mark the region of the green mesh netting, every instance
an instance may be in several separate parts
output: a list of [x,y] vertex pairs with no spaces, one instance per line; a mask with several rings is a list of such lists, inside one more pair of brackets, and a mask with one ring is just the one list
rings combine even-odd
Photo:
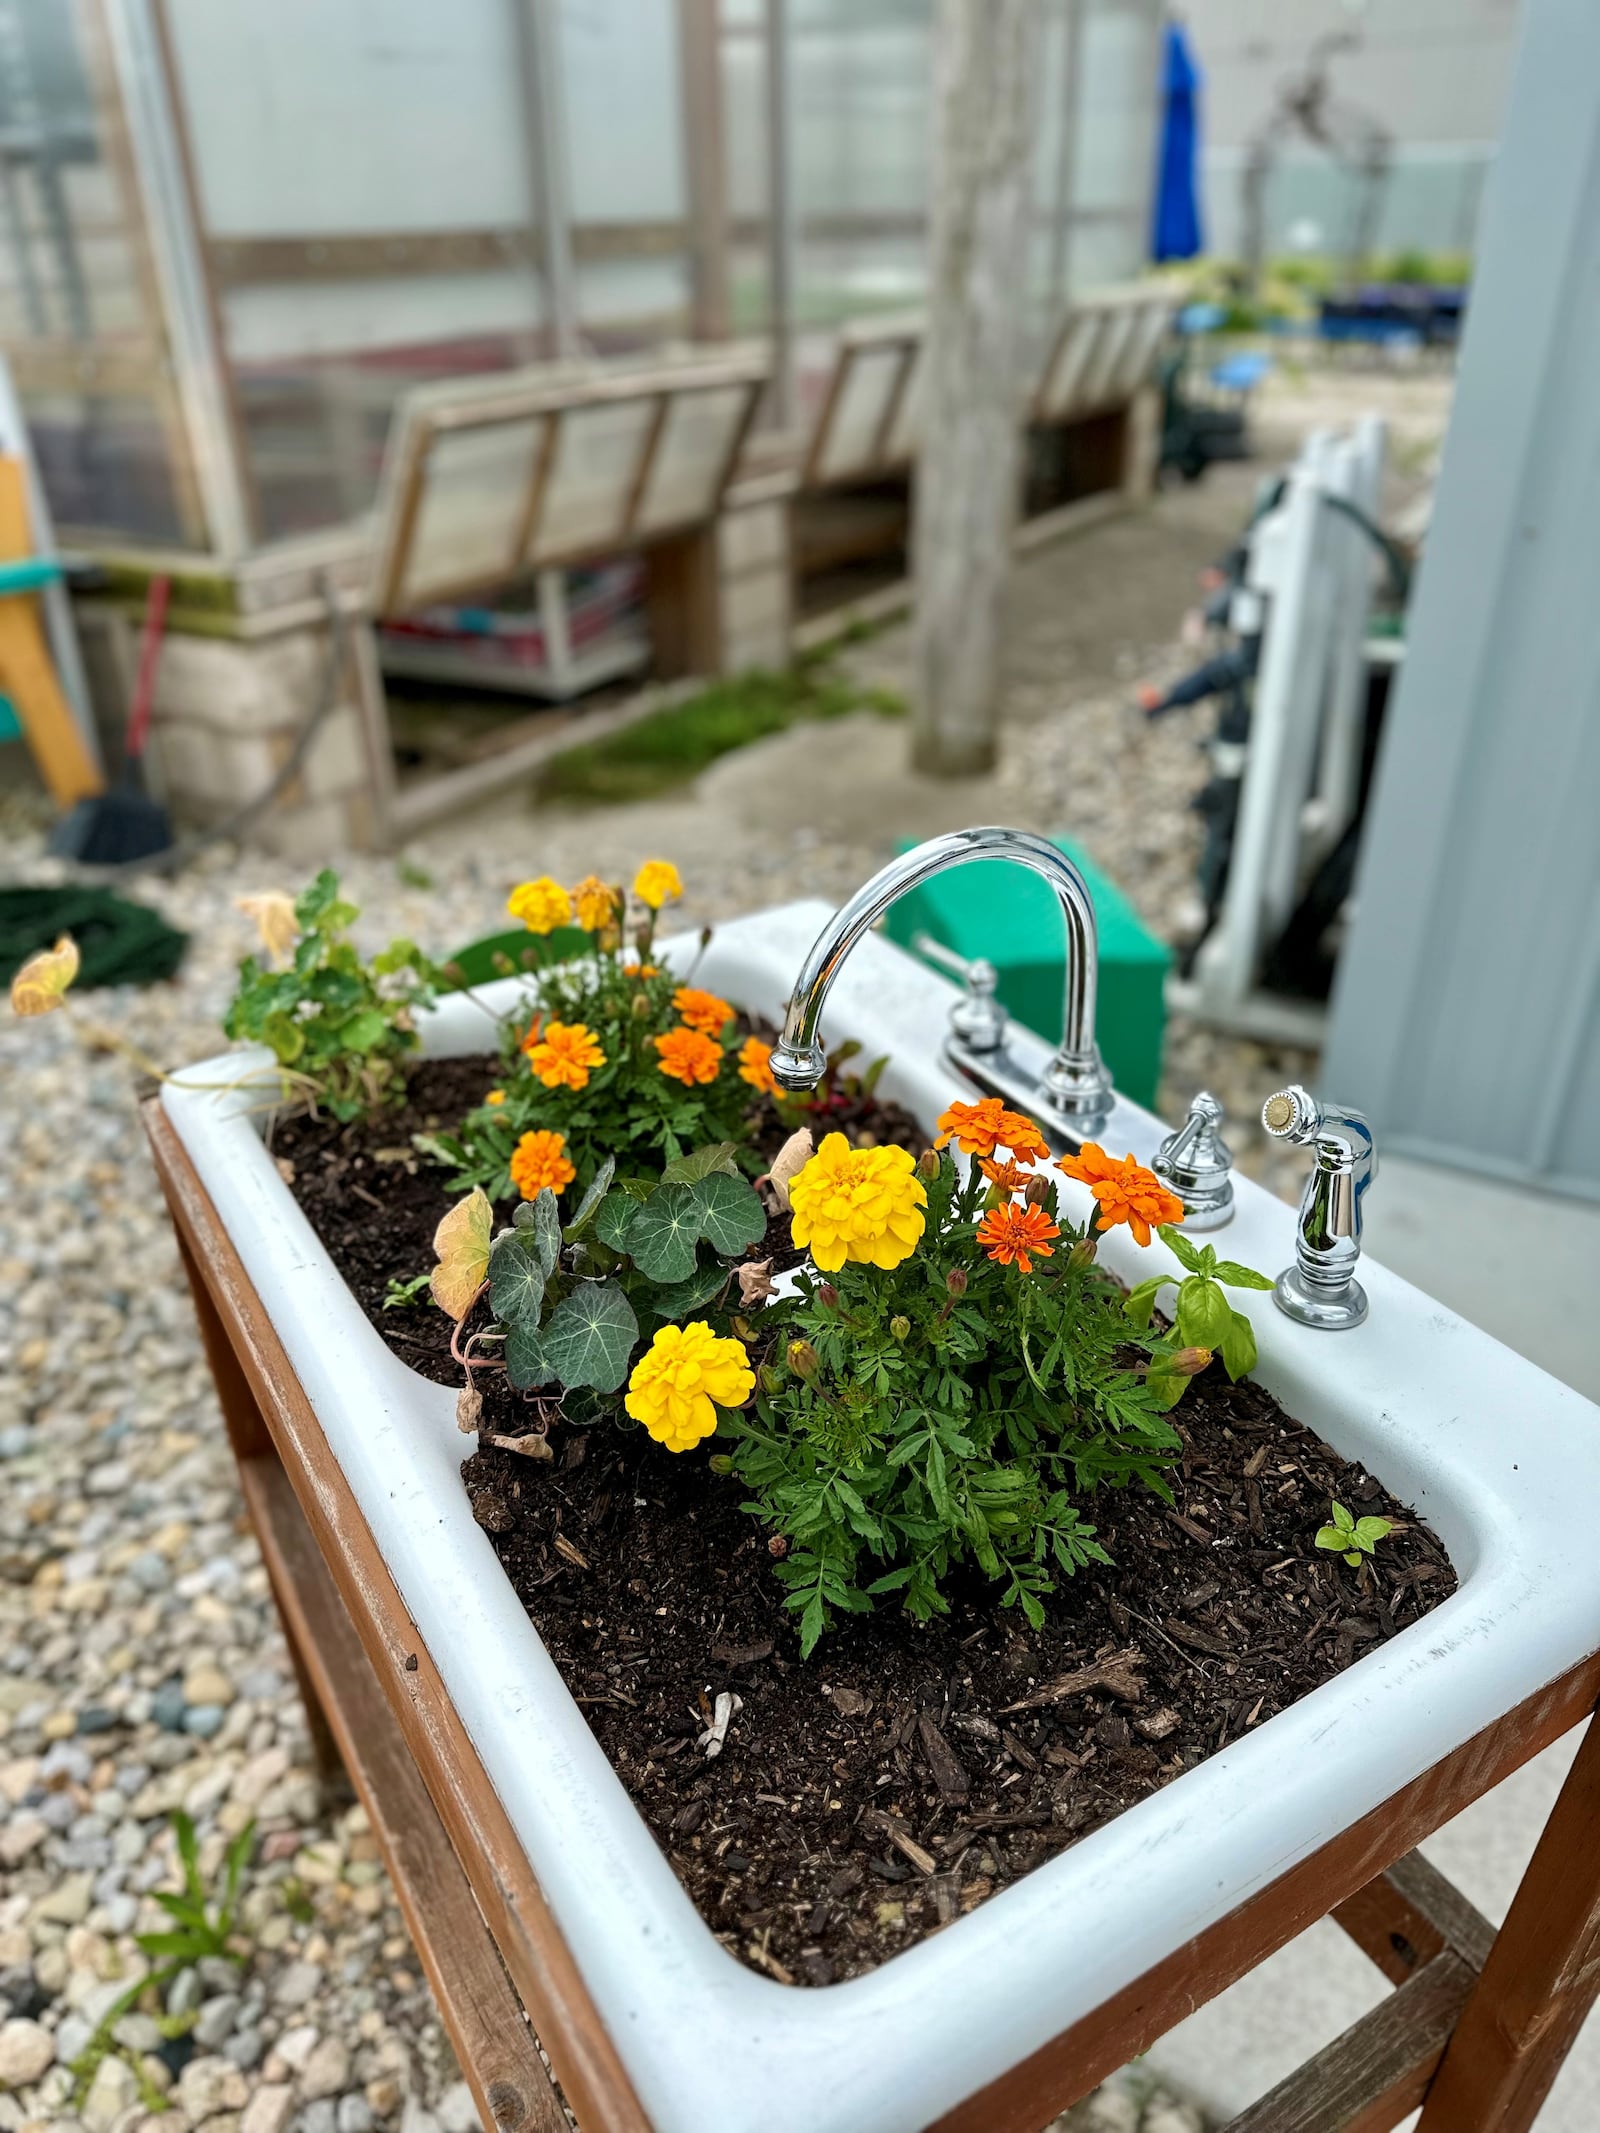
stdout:
[[67,885],[60,887],[0,887],[0,983],[5,983],[29,955],[52,945],[63,932],[73,935],[82,956],[76,989],[149,984],[172,977],[180,966],[189,939],[152,909],[96,887]]

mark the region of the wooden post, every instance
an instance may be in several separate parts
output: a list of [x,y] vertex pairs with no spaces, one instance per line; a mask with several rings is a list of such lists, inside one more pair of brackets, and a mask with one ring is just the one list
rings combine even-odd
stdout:
[[718,0],[679,0],[678,12],[690,236],[693,338],[697,341],[726,341],[731,331],[728,262],[727,190]]
[[1515,1898],[1462,2013],[1428,2095],[1417,2133],[1527,2133],[1600,1989],[1600,1719],[1592,1720]]
[[998,724],[1003,604],[1018,498],[1021,426],[1020,367],[1035,81],[1040,40],[1040,0],[939,0],[934,57],[935,124],[924,442],[917,470],[913,538],[915,586],[913,760],[918,769],[950,778],[982,773],[994,765]]

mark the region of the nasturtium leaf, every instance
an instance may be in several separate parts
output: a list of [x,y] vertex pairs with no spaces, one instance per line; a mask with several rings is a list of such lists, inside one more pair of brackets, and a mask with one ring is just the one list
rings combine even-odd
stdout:
[[625,1248],[639,1270],[654,1281],[668,1283],[685,1280],[695,1270],[702,1215],[696,1189],[680,1184],[664,1184],[636,1211],[628,1229]]
[[1230,1379],[1236,1381],[1250,1372],[1255,1366],[1257,1358],[1257,1346],[1251,1322],[1243,1313],[1230,1310],[1229,1324],[1220,1344],[1220,1353]]
[[1222,1346],[1234,1314],[1220,1285],[1202,1276],[1191,1276],[1179,1286],[1175,1321],[1184,1344],[1214,1349]]
[[765,1236],[767,1217],[759,1197],[747,1179],[713,1172],[699,1181],[692,1189],[699,1216],[699,1232],[722,1258],[731,1258]]
[[556,1308],[543,1332],[544,1352],[552,1374],[566,1387],[589,1386],[602,1393],[616,1392],[626,1376],[630,1354],[638,1336],[638,1322],[625,1294],[616,1282],[580,1283]]
[[546,1278],[554,1270],[559,1253],[561,1238],[560,1218],[555,1193],[548,1187],[543,1187],[531,1203],[525,1201],[517,1208],[514,1218],[517,1229],[532,1235]]
[[668,1163],[662,1173],[662,1183],[694,1184],[714,1174],[738,1175],[735,1143],[724,1141],[700,1147]]
[[728,1269],[719,1263],[714,1263],[708,1268],[699,1269],[684,1281],[658,1289],[650,1299],[650,1308],[657,1317],[669,1321],[680,1320],[711,1300],[729,1279]]
[[628,1233],[642,1203],[621,1186],[605,1194],[595,1218],[595,1233],[602,1242],[618,1252],[628,1250]]
[[566,1242],[576,1241],[583,1236],[607,1193],[615,1170],[615,1157],[607,1156],[601,1165],[564,1232]]
[[1271,1290],[1274,1286],[1273,1279],[1239,1263],[1225,1260],[1218,1263],[1212,1270],[1213,1278],[1229,1286],[1261,1291]]
[[537,1326],[544,1298],[545,1269],[536,1237],[528,1227],[518,1227],[496,1239],[489,1256],[490,1298],[496,1318],[508,1327],[524,1322]]
[[509,1330],[504,1352],[508,1378],[512,1386],[520,1390],[531,1390],[550,1383],[555,1375],[545,1351],[543,1336],[533,1318],[514,1323]]
[[342,1048],[357,1052],[368,1052],[383,1042],[389,1031],[389,1025],[384,1015],[373,1008],[354,1014],[344,1025],[340,1033]]
[[485,1278],[490,1256],[491,1203],[481,1188],[477,1188],[450,1209],[438,1224],[433,1241],[438,1262],[428,1282],[434,1302],[458,1322],[470,1306]]

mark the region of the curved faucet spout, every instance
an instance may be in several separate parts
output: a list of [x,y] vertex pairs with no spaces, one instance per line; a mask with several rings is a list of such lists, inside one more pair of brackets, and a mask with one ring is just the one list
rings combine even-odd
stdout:
[[[783,1033],[771,1056],[771,1071],[782,1086],[795,1092],[814,1088],[826,1067],[826,1055],[818,1035],[822,1011],[834,978],[855,944],[902,895],[949,868],[980,859],[1007,859],[1047,879],[1058,897],[1067,936],[1062,1043],[1039,1080],[1038,1100],[1049,1107],[1073,1137],[1091,1138],[1111,1109],[1111,1086],[1094,1041],[1098,930],[1087,886],[1077,867],[1048,840],[1032,832],[988,825],[936,836],[892,861],[851,897],[826,925],[804,961],[789,1002]],[[962,1065],[970,1065],[957,1042],[951,1049]]]

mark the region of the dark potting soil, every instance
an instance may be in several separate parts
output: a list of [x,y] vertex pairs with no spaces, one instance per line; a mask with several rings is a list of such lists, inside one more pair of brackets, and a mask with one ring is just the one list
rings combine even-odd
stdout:
[[[840,1622],[803,1664],[764,1530],[739,1508],[743,1490],[634,1432],[555,1433],[553,1462],[485,1446],[462,1469],[475,1515],[615,1768],[702,1915],[730,1951],[784,1982],[822,1984],[863,1972],[974,1906],[1319,1686],[1453,1593],[1457,1581],[1439,1541],[1358,1465],[1347,1464],[1252,1381],[1231,1385],[1217,1366],[1193,1382],[1176,1417],[1185,1442],[1174,1507],[1137,1488],[1098,1496],[1088,1510],[1114,1563],[1061,1584],[1040,1633],[994,1605],[981,1579],[953,1591],[951,1615],[924,1629],[888,1610]],[[1359,1572],[1312,1545],[1333,1498],[1397,1525]],[[714,1760],[702,1744],[722,1691],[741,1701]]]
[[[1175,1417],[1185,1440],[1173,1507],[1138,1489],[1099,1496],[1088,1510],[1114,1563],[1061,1584],[1040,1633],[995,1606],[983,1579],[951,1585],[951,1615],[923,1628],[888,1610],[841,1622],[803,1664],[765,1531],[739,1508],[744,1492],[697,1456],[673,1457],[636,1430],[552,1431],[553,1461],[482,1445],[462,1469],[475,1514],[592,1727],[702,1916],[737,1957],[785,1982],[820,1985],[865,1971],[948,1922],[1295,1701],[1449,1597],[1457,1582],[1439,1541],[1358,1465],[1348,1465],[1253,1382],[1231,1385],[1216,1366],[1194,1381]],[[406,1361],[437,1382],[460,1383],[445,1318],[426,1302],[385,1312],[385,1288],[430,1266],[432,1232],[449,1203],[439,1171],[411,1147],[411,1134],[452,1126],[497,1078],[488,1056],[418,1064],[405,1103],[373,1124],[283,1120],[271,1143],[296,1197],[372,1323]],[[1332,1498],[1397,1524],[1359,1572],[1312,1545]],[[920,1148],[927,1138],[907,1115],[868,1099],[818,1125]],[[525,1429],[517,1397],[486,1386],[485,1429]],[[741,1700],[716,1759],[700,1745],[723,1691]],[[784,1216],[750,1256],[795,1259]],[[756,1122],[763,1152],[774,1154],[785,1133],[769,1108]]]
[[[434,1382],[461,1384],[463,1372],[450,1356],[451,1323],[424,1294],[414,1303],[384,1309],[390,1281],[406,1281],[432,1268],[434,1231],[455,1197],[444,1189],[445,1172],[413,1148],[413,1134],[452,1130],[502,1076],[499,1058],[485,1054],[418,1062],[408,1078],[406,1100],[372,1119],[342,1124],[324,1116],[297,1116],[278,1121],[269,1143],[295,1198],[371,1323],[401,1359]],[[929,1139],[906,1110],[870,1096],[841,1092],[811,1126],[816,1137],[840,1129],[854,1142],[899,1143],[920,1151]],[[484,1378],[485,1425],[518,1431],[527,1426],[526,1404],[507,1388]],[[766,1239],[746,1256],[771,1261],[775,1273],[800,1262],[786,1214],[772,1217]],[[788,1136],[771,1105],[756,1101],[750,1113],[751,1142],[770,1159]],[[774,1032],[740,1021],[766,1038]]]

